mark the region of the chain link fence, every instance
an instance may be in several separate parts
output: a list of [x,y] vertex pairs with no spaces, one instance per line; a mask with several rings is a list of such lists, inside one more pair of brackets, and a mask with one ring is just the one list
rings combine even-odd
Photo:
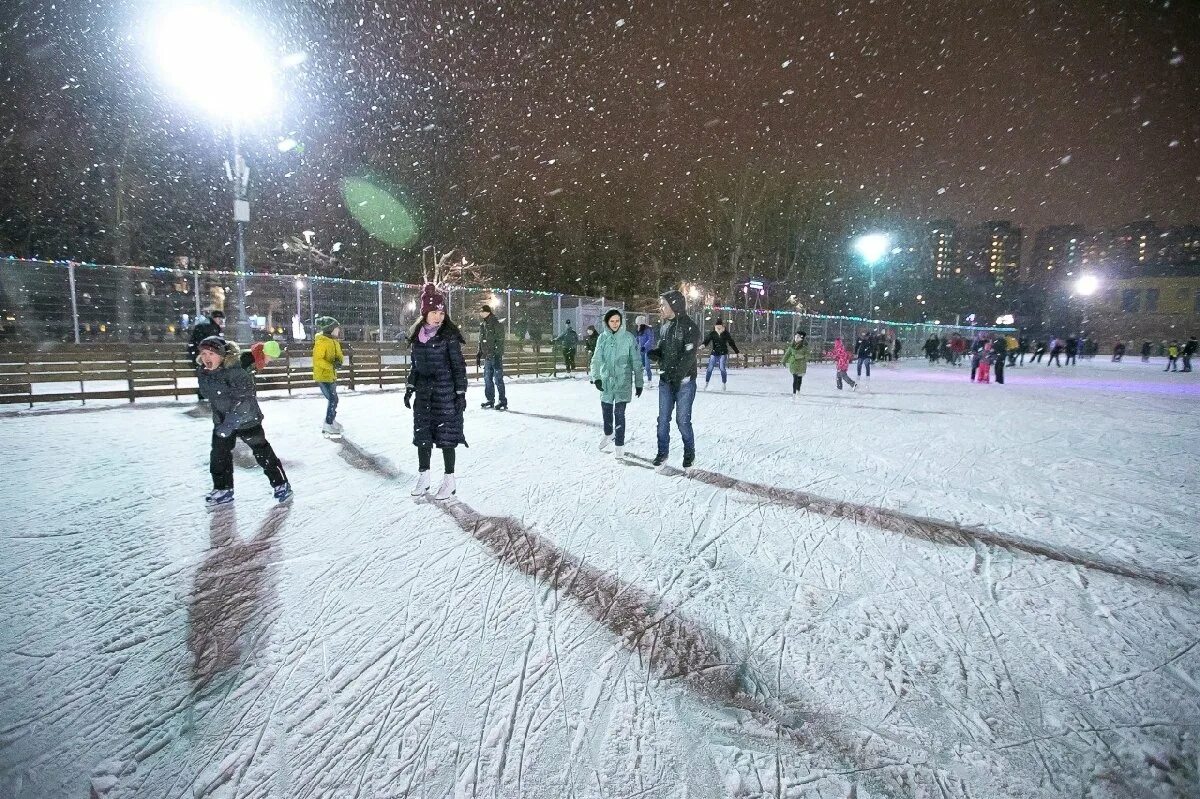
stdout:
[[[241,340],[274,338],[287,342],[311,340],[317,316],[332,316],[341,323],[343,339],[350,341],[398,342],[404,339],[419,316],[420,285],[307,276],[228,273],[157,267],[118,266],[8,258],[0,261],[0,341],[32,344],[117,342],[158,343],[186,339],[198,316],[219,308],[226,314],[226,330]],[[450,315],[469,334],[474,334],[479,305],[488,304],[513,340],[529,341],[536,350],[559,334],[569,320],[581,336],[588,325],[598,326],[609,301],[601,298],[519,290],[449,287],[444,290]],[[240,298],[244,299],[245,318],[240,318]]]

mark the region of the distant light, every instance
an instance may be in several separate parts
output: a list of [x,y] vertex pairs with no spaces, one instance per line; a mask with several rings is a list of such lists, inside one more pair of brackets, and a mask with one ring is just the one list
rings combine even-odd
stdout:
[[1014,324],[1014,316],[1011,314],[1009,314],[998,316],[994,324],[1001,325],[1010,325]]
[[294,280],[294,285],[296,289],[304,289],[305,285],[304,281],[298,278]]
[[293,138],[288,137],[277,143],[277,148],[280,153],[291,151],[298,146],[298,142]]
[[153,28],[153,49],[164,80],[175,88],[190,102],[216,117],[229,120],[252,119],[269,113],[275,107],[274,62],[243,20],[212,8],[200,6],[185,6],[167,11]]
[[1100,285],[1098,278],[1092,275],[1084,275],[1077,281],[1075,286],[1077,293],[1083,296],[1091,296],[1099,289]]
[[280,65],[285,68],[292,68],[298,66],[306,61],[308,57],[306,52],[297,52],[288,55],[281,59]]
[[856,238],[853,245],[855,250],[868,265],[875,264],[887,254],[891,245],[888,236],[881,234],[866,234]]

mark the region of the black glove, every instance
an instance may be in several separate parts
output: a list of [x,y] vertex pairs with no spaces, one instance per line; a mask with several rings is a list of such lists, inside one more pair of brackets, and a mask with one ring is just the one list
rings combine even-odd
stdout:
[[593,382],[598,391],[603,391],[603,389],[602,380],[598,379]]
[[466,402],[465,393],[457,393],[455,400],[455,407],[457,412],[462,413],[466,411]]
[[410,385],[406,389],[403,401],[406,408],[411,409],[411,399],[415,393],[415,387]]
[[635,388],[635,396],[640,398],[641,394],[642,396],[643,389],[641,386]]

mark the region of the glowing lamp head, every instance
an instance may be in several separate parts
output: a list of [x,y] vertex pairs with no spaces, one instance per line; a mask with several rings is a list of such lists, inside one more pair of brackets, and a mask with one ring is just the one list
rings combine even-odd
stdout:
[[242,20],[210,7],[194,5],[172,8],[162,15],[153,29],[151,46],[163,79],[188,101],[214,117],[231,121],[253,119],[273,111],[276,98],[274,86],[274,62]]
[[1075,286],[1076,292],[1082,296],[1090,296],[1096,293],[1100,286],[1098,278],[1092,275],[1084,275],[1077,281]]
[[883,234],[866,234],[855,239],[853,246],[858,255],[868,264],[875,264],[886,255],[890,248],[890,242],[887,236]]

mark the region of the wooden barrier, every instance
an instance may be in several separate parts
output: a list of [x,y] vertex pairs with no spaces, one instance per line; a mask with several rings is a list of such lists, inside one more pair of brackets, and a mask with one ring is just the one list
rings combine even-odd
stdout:
[[[39,349],[0,348],[0,404],[24,403],[30,406],[51,402],[126,399],[131,403],[139,399],[171,397],[178,400],[195,397],[196,366],[189,361],[185,345],[143,344],[71,344]],[[342,342],[347,362],[339,372],[339,380],[350,391],[366,388],[385,389],[403,384],[408,374],[408,345],[401,343]],[[311,376],[311,343],[301,342],[281,346],[282,354],[255,376],[258,393],[293,391],[316,388]],[[545,344],[535,349],[529,342],[509,342],[504,357],[505,377],[551,377],[562,369],[561,351]],[[784,345],[756,345],[743,347],[742,356],[730,356],[729,368],[776,366],[782,364]],[[465,348],[468,377],[477,381],[483,376],[472,354],[476,346],[470,341]],[[581,345],[576,357],[576,373],[585,372],[589,365],[588,353]],[[703,370],[706,356],[702,352],[698,359]]]

